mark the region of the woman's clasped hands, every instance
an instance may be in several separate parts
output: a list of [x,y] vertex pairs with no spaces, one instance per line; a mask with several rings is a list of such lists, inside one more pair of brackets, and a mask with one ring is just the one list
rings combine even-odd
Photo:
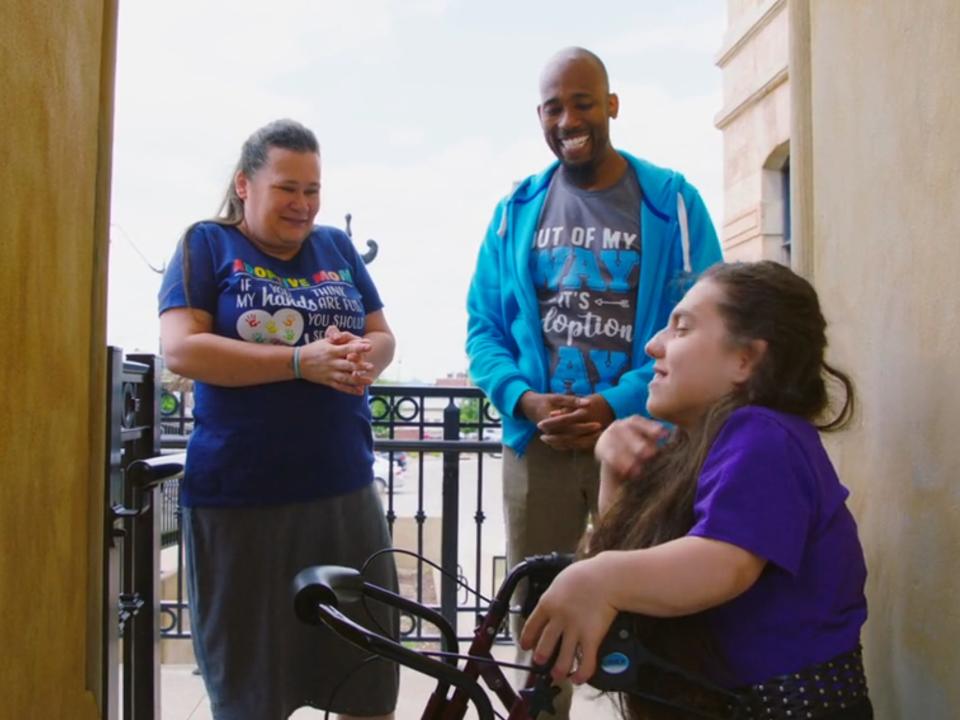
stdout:
[[354,395],[363,395],[365,388],[374,382],[373,372],[374,366],[365,359],[372,347],[369,340],[331,325],[326,330],[323,338],[302,346],[300,356],[300,369],[303,379],[316,383],[323,384],[342,392]]

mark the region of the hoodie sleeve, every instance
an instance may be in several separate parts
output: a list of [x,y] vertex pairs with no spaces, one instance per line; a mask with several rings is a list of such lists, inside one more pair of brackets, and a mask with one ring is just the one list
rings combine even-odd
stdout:
[[719,240],[711,219],[698,191],[690,183],[683,182],[681,190],[687,210],[689,232],[691,269],[695,278],[710,266],[723,261]]
[[[722,260],[721,250],[717,235],[708,212],[697,190],[677,174],[678,193],[682,194],[686,215],[689,244],[689,270],[681,263],[679,275],[673,279],[670,272],[664,274],[666,282],[679,282],[686,288],[692,285],[704,270]],[[636,355],[642,358],[641,363],[621,376],[618,384],[600,393],[608,403],[618,419],[635,414],[646,414],[646,405],[648,393],[648,385],[653,375],[653,360],[639,348]],[[672,307],[682,294],[675,297],[668,287],[658,294],[669,306],[662,315],[667,318]],[[682,243],[682,233],[679,220],[676,243]],[[650,338],[639,338],[635,341],[646,343]],[[681,256],[686,254],[681,247]]]
[[646,404],[648,391],[647,387],[653,375],[653,358],[648,358],[643,364],[623,374],[616,385],[599,393],[607,401],[617,419],[636,414],[646,414]]
[[532,388],[520,371],[517,361],[519,351],[510,333],[510,318],[506,317],[506,306],[510,301],[505,297],[501,285],[509,266],[503,257],[505,241],[499,232],[505,221],[506,205],[505,199],[497,206],[480,250],[475,271],[467,295],[468,320],[466,349],[471,378],[486,394],[501,414],[514,417],[517,404],[522,394]]

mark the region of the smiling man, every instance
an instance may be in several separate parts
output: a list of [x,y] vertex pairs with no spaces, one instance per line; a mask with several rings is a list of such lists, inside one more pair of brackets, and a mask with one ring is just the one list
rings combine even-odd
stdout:
[[[644,412],[653,363],[642,348],[667,321],[671,310],[700,271],[722,259],[716,234],[699,194],[679,173],[653,165],[611,146],[609,122],[619,114],[619,98],[610,91],[606,69],[599,57],[582,48],[566,48],[550,59],[542,74],[537,112],[547,144],[559,160],[540,174],[525,179],[497,207],[482,246],[468,296],[468,349],[471,376],[503,416],[503,481],[509,565],[537,553],[573,551],[597,505],[598,471],[592,452],[599,433],[616,418]],[[569,697],[560,700],[559,718],[568,717]]]

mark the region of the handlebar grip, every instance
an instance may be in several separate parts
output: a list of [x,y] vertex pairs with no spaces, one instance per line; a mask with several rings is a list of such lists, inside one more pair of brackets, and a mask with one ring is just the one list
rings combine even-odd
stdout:
[[648,649],[635,634],[633,616],[622,611],[616,617],[598,650],[596,673],[587,681],[591,686],[602,691],[625,692],[680,711],[685,718],[702,718],[710,720],[723,720],[740,717],[742,697],[735,692],[716,685],[709,680],[661,658]]
[[317,610],[318,605],[325,605],[337,608],[344,604],[358,603],[363,594],[364,582],[360,572],[353,568],[329,565],[306,567],[298,573],[293,581],[294,607],[297,617],[303,622],[316,625],[321,623]]
[[125,472],[128,479],[134,487],[147,490],[160,483],[177,477],[183,473],[185,462],[185,453],[163,455],[135,460],[127,466]]

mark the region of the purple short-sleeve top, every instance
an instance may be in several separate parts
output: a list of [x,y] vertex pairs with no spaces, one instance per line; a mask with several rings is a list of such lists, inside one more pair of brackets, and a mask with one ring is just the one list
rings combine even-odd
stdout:
[[803,418],[755,406],[745,406],[734,411],[718,433],[700,473],[694,507],[694,525],[688,534],[732,543],[768,561],[757,582],[742,595],[705,613],[718,653],[715,680],[732,687],[752,684],[802,669],[856,648],[867,611],[864,590],[866,568],[855,522],[845,503],[849,493],[839,480],[815,427]]

